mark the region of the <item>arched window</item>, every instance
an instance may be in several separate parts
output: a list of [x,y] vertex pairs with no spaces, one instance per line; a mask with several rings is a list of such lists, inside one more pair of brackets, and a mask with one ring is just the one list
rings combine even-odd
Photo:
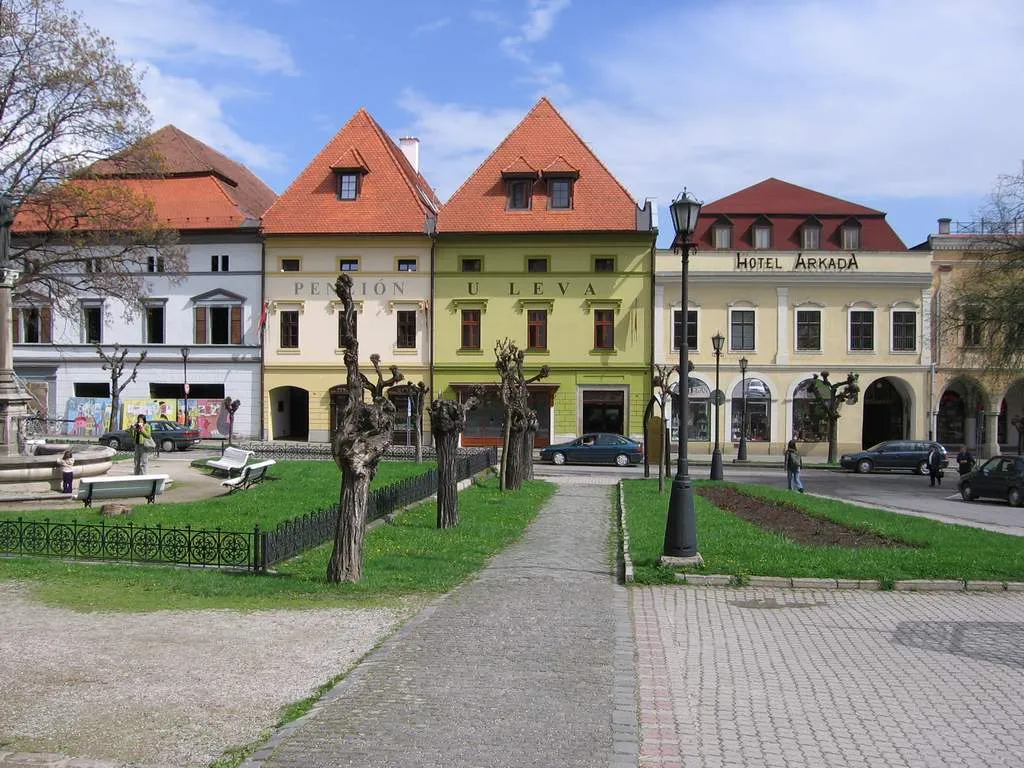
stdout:
[[827,412],[824,406],[817,402],[812,392],[813,379],[807,379],[799,383],[793,395],[793,436],[796,440],[806,442],[824,442],[828,440],[828,425]]
[[[688,380],[689,384],[689,413],[688,438],[690,442],[699,441],[710,442],[710,429],[711,425],[710,410],[710,401],[711,391],[708,385],[700,379],[691,376]],[[671,420],[671,436],[673,441],[678,441],[678,410],[673,412]],[[672,394],[672,403],[674,408],[678,408],[677,385],[673,384],[671,388]]]
[[771,393],[769,387],[763,380],[755,378],[746,378],[746,397],[744,398],[743,382],[738,383],[734,388],[732,394],[732,423],[731,428],[733,441],[739,441],[745,412],[746,436],[748,441],[766,442],[771,440],[770,427],[770,413]]

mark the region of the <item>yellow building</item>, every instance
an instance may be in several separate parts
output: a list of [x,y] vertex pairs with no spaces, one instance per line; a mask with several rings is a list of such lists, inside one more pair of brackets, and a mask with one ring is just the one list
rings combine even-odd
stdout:
[[642,416],[650,391],[651,276],[653,272],[654,231],[650,203],[641,208],[546,99],[542,99],[461,187],[440,211],[434,269],[434,390],[443,397],[462,397],[475,383],[488,385],[482,406],[470,414],[462,442],[467,445],[495,444],[501,441],[502,415],[496,396],[495,341],[509,337],[525,350],[527,376],[548,365],[552,375],[530,388],[532,402],[539,415],[538,447],[591,430],[642,436]]
[[[345,372],[338,340],[339,301],[333,287],[340,271],[351,274],[356,302],[360,364],[372,376],[370,354],[380,354],[382,367],[397,365],[410,384],[430,378],[430,281],[431,239],[439,203],[434,193],[418,171],[418,140],[402,139],[398,147],[366,111],[361,109],[330,141],[270,209],[264,218],[265,244],[264,371],[265,437],[326,442],[333,429],[332,388],[344,384]],[[400,402],[395,442],[408,439],[405,402]]]
[[[711,393],[716,389],[712,336],[719,331],[726,339],[720,363],[720,385],[725,397],[718,414],[722,448],[727,458],[738,445],[745,403],[748,452],[781,454],[788,440],[795,437],[803,454],[823,458],[827,452],[827,426],[803,385],[816,373],[828,370],[833,381],[859,373],[860,399],[855,405],[843,405],[838,426],[838,451],[851,452],[887,439],[927,440],[931,357],[931,253],[908,250],[885,220],[884,213],[774,179],[767,180],[704,206],[695,236],[697,250],[691,257],[687,330],[694,369],[690,382],[690,449],[699,453],[713,448],[715,416]],[[680,256],[665,250],[656,255],[654,360],[667,364],[676,364],[682,325]]]

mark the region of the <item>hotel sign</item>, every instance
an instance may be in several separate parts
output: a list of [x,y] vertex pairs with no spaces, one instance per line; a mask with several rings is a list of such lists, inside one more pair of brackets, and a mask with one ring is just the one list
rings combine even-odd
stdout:
[[784,265],[781,256],[753,256],[736,253],[734,267],[735,271],[749,271],[753,272],[768,271],[821,272],[833,272],[856,271],[858,267],[857,257],[853,254],[838,256],[810,256],[800,253],[796,255],[791,265]]

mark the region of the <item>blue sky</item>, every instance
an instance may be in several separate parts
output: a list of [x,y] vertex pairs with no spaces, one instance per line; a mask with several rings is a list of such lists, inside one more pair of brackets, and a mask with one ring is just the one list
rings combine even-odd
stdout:
[[890,222],[909,246],[924,240],[940,215],[966,220],[979,209],[999,174],[1020,172],[1022,159],[1024,18],[1016,0],[649,0],[638,5],[612,0],[394,0],[372,2],[341,0],[65,0],[145,72],[144,87],[156,127],[170,122],[246,164],[280,193],[358,107],[365,106],[392,135],[417,135],[421,140],[421,169],[445,200],[542,94],[548,96],[638,200],[657,196],[662,207],[663,240],[669,228],[664,206],[685,186],[707,202],[772,176],[888,211]]

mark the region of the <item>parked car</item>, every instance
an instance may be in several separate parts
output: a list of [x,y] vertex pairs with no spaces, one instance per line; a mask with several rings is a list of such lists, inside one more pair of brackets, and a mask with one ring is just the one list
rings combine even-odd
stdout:
[[993,498],[1007,500],[1011,506],[1017,507],[1024,503],[1024,456],[997,456],[989,459],[983,464],[959,479],[959,490],[964,501],[971,501],[978,498]]
[[878,469],[893,470],[906,470],[922,475],[928,474],[928,456],[932,448],[936,448],[942,452],[942,467],[948,466],[949,462],[945,449],[941,444],[935,442],[904,440],[895,440],[881,442],[869,448],[852,454],[845,454],[840,457],[840,466],[845,469],[850,469],[860,473],[868,473]]
[[607,433],[588,433],[571,441],[547,446],[540,451],[541,460],[560,465],[568,463],[593,464],[606,463],[625,466],[638,464],[642,460],[643,450],[640,443],[620,435]]
[[[177,423],[159,419],[148,422],[152,428],[153,438],[159,450],[169,452],[175,450],[184,450],[200,442],[201,436],[198,430],[184,427]],[[118,450],[133,450],[133,437],[129,429],[124,429],[102,434],[97,441],[102,444]]]

